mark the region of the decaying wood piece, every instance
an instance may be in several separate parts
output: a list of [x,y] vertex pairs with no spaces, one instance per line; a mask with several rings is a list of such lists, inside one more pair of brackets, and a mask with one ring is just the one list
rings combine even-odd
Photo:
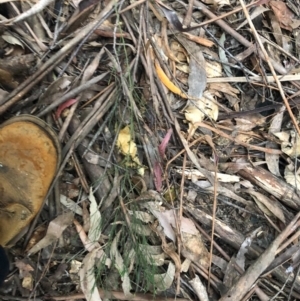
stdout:
[[[235,229],[233,229],[220,220],[216,219],[215,222],[215,231],[222,240],[237,250],[238,250],[245,239],[245,237],[242,233]],[[208,226],[211,226],[212,219],[211,215],[210,215],[199,209],[195,207],[191,204],[184,206],[184,210],[188,211],[196,220]],[[253,243],[249,249],[249,255],[255,257],[259,256],[263,250]]]
[[284,181],[278,178],[266,170],[260,167],[253,167],[249,165],[242,169],[238,171],[238,174],[244,178],[250,181],[251,183],[260,187],[266,191],[280,200],[281,202],[290,207],[299,210],[300,208],[300,198],[297,194],[294,188],[288,184]]

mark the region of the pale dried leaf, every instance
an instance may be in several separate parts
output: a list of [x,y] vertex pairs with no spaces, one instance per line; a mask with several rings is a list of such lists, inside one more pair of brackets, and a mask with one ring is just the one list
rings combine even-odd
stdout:
[[211,78],[220,77],[222,76],[222,65],[220,63],[213,61],[206,61],[205,70],[206,70],[206,74],[207,78]]
[[30,291],[33,289],[33,285],[34,279],[32,275],[30,274],[26,276],[25,276],[22,281],[22,287]]
[[69,271],[69,273],[74,274],[78,274],[81,268],[83,263],[79,261],[75,260],[71,260],[71,267]]
[[122,285],[123,291],[126,297],[129,298],[133,297],[133,296],[130,292],[132,288],[130,283],[130,279],[122,257],[119,251],[118,250],[118,243],[121,232],[120,230],[114,239],[111,245],[110,251],[110,255],[111,259],[114,263],[115,267],[118,271],[121,277],[122,281]]
[[189,95],[195,98],[201,98],[206,87],[206,82],[207,82],[205,66],[205,60],[202,53],[196,45],[196,44],[189,42],[189,48],[193,48],[188,51],[193,51],[193,55],[190,58],[190,62],[189,67],[190,71],[188,79],[188,84],[189,88],[188,91],[188,95]]
[[206,288],[203,284],[198,276],[199,275],[195,275],[195,278],[194,278],[188,282],[191,284],[191,285],[193,289],[197,296],[198,296],[199,300],[204,301],[209,301],[208,295],[206,289]]
[[[256,6],[253,10],[250,15],[251,20],[255,19],[258,16],[264,13],[265,12],[270,10],[270,9],[261,5],[257,6]],[[248,24],[248,20],[247,19],[239,25],[236,29],[237,30],[238,30],[244,26]]]
[[[180,230],[183,232],[189,233],[192,234],[198,234],[199,232],[195,226],[194,222],[190,219],[185,217],[182,217],[181,220],[181,226]],[[174,227],[172,228],[176,228],[176,211],[172,209],[171,210],[167,210],[163,212],[161,212],[161,216],[163,216],[167,221],[169,223]]]
[[300,190],[300,180],[299,169],[297,170],[295,170],[295,167],[293,163],[290,163],[290,164],[286,166],[284,173],[284,177],[287,183],[291,185],[299,190]]
[[186,258],[181,264],[181,272],[185,272],[184,273],[188,272],[188,271],[190,267],[192,262],[190,262],[192,261]]
[[209,254],[202,240],[201,234],[199,232],[196,234],[192,234],[185,232],[181,231],[182,239],[182,243],[184,247],[182,250],[182,256],[204,267],[208,268],[209,264]]
[[30,254],[34,254],[43,248],[44,248],[51,244],[61,237],[62,234],[65,229],[72,223],[74,216],[73,212],[68,212],[66,213],[61,215],[56,218],[50,222],[47,232],[45,237],[37,243],[34,247],[30,249],[28,253]]
[[153,202],[148,202],[146,205],[146,206],[150,211],[158,220],[163,229],[164,232],[166,236],[174,242],[175,242],[176,238],[175,232],[174,231],[168,220],[166,218],[161,212],[157,210],[157,204],[156,204]]
[[60,97],[67,92],[70,87],[72,82],[75,78],[71,76],[64,76],[59,78],[50,85],[47,89],[44,94],[41,95],[38,102],[40,104],[49,104],[56,100],[56,99]]
[[89,195],[90,205],[90,228],[88,233],[88,237],[91,242],[98,242],[99,239],[101,235],[101,214],[98,208],[98,205],[95,198],[93,194],[92,188],[91,186]]
[[274,133],[275,137],[276,136],[282,141],[281,146],[281,150],[291,158],[293,159],[299,156],[300,154],[300,136],[294,131],[289,131],[291,132],[286,132]]
[[[265,153],[265,160],[269,170],[273,174],[278,177],[282,177],[279,169],[279,155],[275,154],[271,154]],[[278,113],[272,118],[269,129],[269,134],[273,134],[280,131],[281,130],[284,113],[285,110],[281,109],[280,109]],[[273,148],[273,149],[278,147],[276,143],[271,141],[266,144],[267,149],[268,148]]]
[[85,296],[86,300],[93,301],[100,301],[102,300],[98,291],[96,281],[94,269],[95,265],[96,257],[97,259],[99,255],[98,253],[99,249],[94,249],[93,251],[87,254],[83,260],[82,265],[82,267],[79,272],[81,289]]
[[20,260],[17,259],[15,262],[15,266],[19,269],[19,274],[21,279],[28,275],[30,275],[31,274],[29,273],[34,271],[34,269],[31,265],[26,262],[26,259]]
[[60,196],[60,200],[61,204],[62,204],[67,208],[77,214],[81,216],[82,216],[82,208],[75,202],[71,199],[62,194]]
[[154,221],[154,217],[148,213],[143,211],[134,211],[128,210],[128,214],[129,214],[142,221],[145,223],[153,223]]
[[24,46],[22,42],[18,39],[13,36],[6,34],[4,34],[0,37],[4,40],[9,44],[13,45],[17,45],[22,47],[24,50]]
[[144,254],[146,259],[149,264],[157,266],[162,266],[165,262],[166,255],[162,250],[161,246],[157,246],[145,245],[139,244],[140,251]]
[[170,288],[173,282],[175,274],[175,266],[171,261],[168,266],[168,269],[166,273],[162,274],[158,274],[154,275],[154,291],[158,291],[159,292],[164,291]]
[[[189,179],[193,179],[191,178],[198,179],[204,179],[205,177],[206,176],[196,169],[186,169],[183,171],[182,169],[178,168],[177,167],[175,171],[179,174],[183,174]],[[238,176],[220,173],[217,173],[217,177],[218,181],[223,182],[238,182],[240,181],[240,177]],[[210,173],[214,176],[214,172]]]
[[219,57],[223,64],[223,68],[227,76],[230,77],[233,75],[231,69],[231,68],[228,63],[229,63],[229,61],[227,57],[225,49],[226,49],[225,44],[226,36],[223,32],[219,40],[219,48],[218,46],[219,53]]
[[198,100],[194,101],[189,101],[187,105],[184,109],[185,115],[186,120],[189,121],[189,132],[191,136],[193,135],[197,127],[197,122],[202,122],[205,117],[212,118],[210,119],[217,120],[218,116],[218,107],[215,103],[214,97],[213,96],[210,91],[205,91],[202,98]]
[[213,90],[218,92],[222,92],[232,96],[236,98],[238,98],[237,95],[238,94],[240,93],[238,89],[236,89],[229,84],[230,83],[222,82],[217,82],[215,83],[210,83],[209,86],[209,90],[211,91]]

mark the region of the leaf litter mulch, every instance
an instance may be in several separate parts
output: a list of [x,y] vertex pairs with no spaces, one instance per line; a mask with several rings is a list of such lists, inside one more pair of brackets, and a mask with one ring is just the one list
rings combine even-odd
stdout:
[[259,0],[250,2],[222,0],[156,1],[96,1],[92,0],[52,1],[3,1],[0,7],[1,79],[0,110],[2,121],[21,114],[30,114],[40,117],[55,129],[62,144],[62,162],[50,194],[42,211],[23,238],[10,249],[11,271],[0,293],[1,300],[223,300],[300,300],[300,255],[299,234],[300,182],[297,158],[300,154],[299,101],[300,6],[298,0],[280,1]]

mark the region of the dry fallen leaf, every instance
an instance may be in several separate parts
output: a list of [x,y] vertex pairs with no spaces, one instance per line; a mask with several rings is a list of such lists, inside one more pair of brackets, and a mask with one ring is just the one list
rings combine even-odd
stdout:
[[185,116],[186,120],[189,121],[189,133],[192,137],[194,133],[198,126],[197,125],[198,122],[202,122],[205,117],[208,117],[214,120],[217,120],[218,116],[218,107],[214,102],[214,98],[212,94],[208,91],[205,91],[202,98],[198,100],[193,102],[189,101],[188,105],[184,108]]
[[47,232],[45,237],[37,243],[34,247],[29,250],[28,254],[34,254],[43,248],[44,248],[51,244],[61,237],[62,234],[65,229],[72,223],[74,215],[71,211],[61,215],[56,218],[50,222]]
[[287,183],[295,187],[299,190],[300,190],[300,169],[295,170],[295,166],[293,162],[290,163],[290,164],[286,166],[284,173],[284,177]]
[[89,199],[90,201],[90,228],[88,233],[88,237],[91,242],[98,242],[99,239],[101,235],[101,214],[98,208],[98,205],[95,198],[93,194],[92,187],[90,189]]
[[119,239],[121,232],[119,231],[112,243],[110,251],[110,256],[114,263],[115,267],[119,272],[121,277],[123,291],[125,295],[128,299],[132,298],[133,296],[130,291],[132,289],[130,281],[129,274],[126,267],[124,263],[124,261],[118,249],[118,245]]
[[32,273],[34,270],[32,266],[30,264],[26,263],[26,259],[22,259],[24,260],[16,260],[15,265],[19,270],[20,277],[22,280],[22,287],[31,291],[33,288],[33,283],[34,281]]
[[87,254],[82,263],[82,267],[79,272],[81,288],[83,293],[84,293],[86,300],[93,301],[100,301],[102,300],[100,296],[99,292],[97,288],[95,275],[94,270],[96,259],[101,258],[103,251],[95,248],[91,252]]
[[168,269],[166,273],[162,274],[158,274],[154,275],[153,283],[154,287],[153,288],[153,292],[157,291],[159,292],[164,291],[170,288],[173,282],[175,274],[175,265],[171,262],[169,262]]
[[281,143],[281,150],[291,158],[295,158],[299,156],[300,154],[300,137],[295,131],[291,131],[289,132],[284,132],[274,133],[274,135],[280,139]]
[[120,130],[117,141],[117,145],[122,154],[126,156],[130,156],[131,160],[138,165],[138,173],[143,176],[144,174],[144,169],[141,164],[137,154],[137,147],[134,141],[133,140],[129,126],[127,126]]
[[269,5],[273,11],[275,16],[277,19],[281,27],[287,30],[291,31],[299,26],[299,22],[294,22],[298,20],[294,19],[293,20],[294,15],[293,13],[287,6],[283,1],[270,1]]

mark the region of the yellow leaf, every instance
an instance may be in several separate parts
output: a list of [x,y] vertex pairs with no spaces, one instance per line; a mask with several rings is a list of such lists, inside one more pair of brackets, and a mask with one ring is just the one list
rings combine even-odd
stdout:
[[[136,144],[132,139],[131,132],[129,126],[126,126],[126,127],[121,130],[120,130],[117,141],[117,146],[121,152],[125,155],[126,155],[130,156],[131,160],[139,166],[138,171],[139,174],[142,175],[144,174],[144,169],[141,165],[140,161],[137,155],[137,148]],[[131,166],[135,164],[129,163],[126,164],[131,167]]]
[[155,66],[157,74],[162,83],[172,92],[182,97],[183,98],[187,99],[188,98],[177,86],[173,84],[160,66],[158,62],[155,59]]

